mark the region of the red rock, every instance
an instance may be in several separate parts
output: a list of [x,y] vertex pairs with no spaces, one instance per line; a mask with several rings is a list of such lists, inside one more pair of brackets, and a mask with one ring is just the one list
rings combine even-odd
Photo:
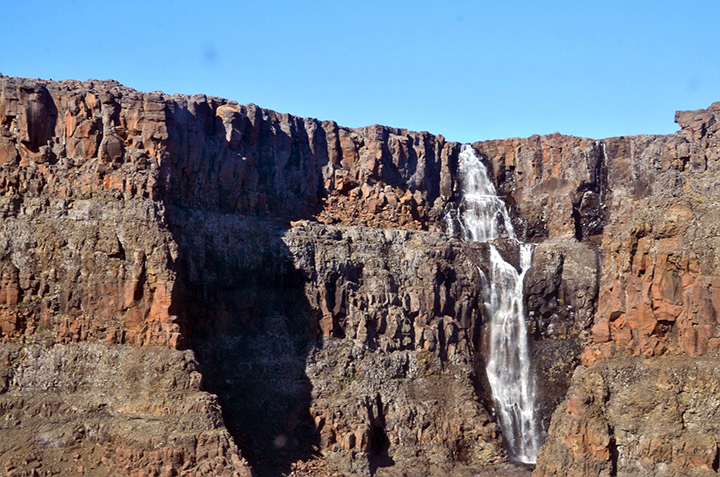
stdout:
[[[187,266],[190,247],[176,243],[190,230],[179,230],[183,214],[246,216],[304,219],[388,229],[442,229],[444,212],[458,200],[457,165],[459,145],[433,135],[380,126],[351,129],[200,95],[191,97],[137,92],[113,82],[48,82],[1,77],[0,84],[0,193],[3,197],[3,226],[8,240],[0,284],[0,325],[3,340],[23,340],[44,327],[60,342],[90,340],[178,347],[191,329],[205,325],[188,320],[181,311],[192,305],[183,286],[188,275],[204,273]],[[480,142],[473,145],[488,165],[501,195],[506,197],[528,239],[541,243],[550,237],[586,245],[594,260],[596,245],[602,254],[600,286],[568,289],[573,265],[592,276],[599,265],[570,260],[573,254],[562,252],[563,266],[533,281],[537,332],[544,332],[542,320],[554,316],[558,339],[592,340],[582,357],[586,363],[621,353],[651,357],[668,353],[705,354],[717,350],[720,319],[720,281],[716,263],[718,204],[716,181],[720,108],[717,103],[706,110],[677,113],[682,132],[673,135],[610,138],[602,141],[554,135]],[[361,341],[377,339],[382,350],[429,350],[457,355],[481,344],[477,312],[466,292],[458,289],[448,274],[441,288],[434,279],[419,285],[401,300],[395,291],[378,288],[364,297],[348,298],[343,282],[307,295],[320,333],[329,338],[352,332]],[[203,306],[215,301],[198,321],[227,324],[232,316],[252,315],[258,296],[239,296],[229,307],[216,287],[204,288]],[[608,459],[607,431],[598,421],[588,420],[570,448],[599,462]],[[395,311],[348,324],[348,308],[383,310],[391,304],[413,310],[407,322]],[[337,432],[346,447],[365,448],[368,437],[360,427],[339,423]],[[705,466],[703,445],[687,445],[688,461]],[[653,459],[668,454],[662,441],[650,441],[646,446]],[[212,244],[220,263],[234,261],[222,246]],[[214,447],[197,452],[220,457],[224,451]],[[459,425],[448,423],[445,436],[451,440]],[[540,311],[542,298],[556,300]],[[104,236],[108,223],[117,233]],[[449,261],[438,255],[427,263]]]

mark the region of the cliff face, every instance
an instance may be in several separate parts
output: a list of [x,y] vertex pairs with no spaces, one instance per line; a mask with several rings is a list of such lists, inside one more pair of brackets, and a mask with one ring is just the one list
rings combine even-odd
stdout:
[[717,475],[718,469],[718,382],[719,363],[717,357],[672,357],[668,355],[651,359],[629,358],[622,360],[602,360],[587,368],[581,367],[575,373],[568,397],[556,411],[534,475],[567,475],[569,468],[581,475],[606,476],[654,476]]
[[[675,116],[683,131],[675,135],[611,138],[604,141],[607,158],[607,217],[600,249],[603,260],[598,302],[590,341],[582,357],[588,367],[577,371],[567,399],[554,414],[548,441],[541,452],[537,475],[562,475],[567,467],[583,469],[584,475],[715,475],[718,470],[717,416],[714,410],[715,380],[711,370],[717,366],[720,307],[717,252],[720,248],[718,229],[720,217],[718,186],[719,152],[717,135],[720,106],[717,102],[707,110],[680,112]],[[628,359],[634,355],[653,359]]]
[[[136,92],[113,82],[49,82],[0,77],[0,326],[3,352],[11,356],[32,355],[40,366],[66,354],[73,366],[55,365],[53,383],[84,382],[83,362],[118,356],[106,369],[143,359],[154,365],[122,374],[127,386],[153,389],[149,398],[163,402],[151,411],[133,410],[122,428],[133,434],[151,421],[164,440],[135,441],[121,429],[103,440],[112,450],[96,460],[94,430],[62,444],[90,465],[126,472],[251,472],[270,475],[310,472],[318,455],[325,470],[360,475],[413,475],[476,472],[506,460],[484,376],[484,311],[479,272],[488,266],[486,245],[462,242],[443,233],[445,213],[458,205],[458,145],[434,135],[378,126],[350,130],[330,122],[299,118],[217,98]],[[516,230],[537,246],[524,286],[543,423],[550,435],[535,472],[550,475],[572,465],[589,475],[646,469],[713,467],[690,450],[711,448],[712,420],[701,433],[687,423],[677,431],[689,445],[665,454],[638,443],[653,430],[637,423],[626,433],[619,408],[632,405],[646,379],[613,380],[624,373],[698,366],[686,356],[714,355],[719,347],[720,284],[717,280],[718,103],[706,111],[677,113],[682,132],[668,136],[643,136],[592,140],[557,135],[474,143],[513,215]],[[70,470],[39,443],[21,440],[34,430],[31,418],[18,417],[17,436],[0,441],[0,456],[18,472]],[[49,383],[69,396],[91,394],[86,414],[112,408],[111,419],[125,420],[127,394],[106,382],[101,365],[84,389]],[[208,403],[191,426],[173,418],[153,422],[152,412],[182,416],[198,398]],[[170,445],[178,432],[195,443],[151,461],[147,449]],[[9,378],[0,395],[9,403],[38,386]],[[681,404],[663,419],[694,411],[699,403]],[[496,244],[512,264],[516,253],[513,242]],[[657,392],[654,403],[696,388]],[[18,358],[7,359],[7,376],[18,374]],[[589,399],[596,380],[605,397]],[[712,386],[698,383],[697,393],[712,392]],[[71,420],[56,426],[71,434]],[[47,393],[33,397],[39,403],[51,400]],[[630,371],[624,356],[636,357]],[[713,373],[698,372],[704,384]]]
[[[460,147],[431,135],[381,127],[353,130],[202,96],[186,97],[136,92],[111,82],[47,82],[2,78],[2,176],[7,213],[4,222],[2,337],[12,343],[31,343],[42,334],[52,343],[100,341],[124,351],[128,345],[159,345],[194,349],[208,390],[218,395],[225,423],[257,473],[274,475],[290,469],[290,463],[322,453],[335,468],[364,475],[390,467],[419,473],[449,471],[457,462],[474,465],[499,461],[505,454],[488,408],[477,356],[482,320],[478,268],[483,252],[439,234],[411,235],[377,231],[381,228],[434,229],[453,188],[452,167]],[[204,468],[211,457],[232,463],[231,447],[215,455],[190,458],[191,468]],[[334,228],[331,223],[377,227],[360,229]],[[145,462],[133,462],[128,469],[148,469]]]
[[679,352],[694,355],[715,352],[720,344],[717,327],[720,308],[720,286],[716,253],[719,248],[718,233],[718,145],[714,130],[719,107],[717,103],[706,113],[678,113],[677,120],[684,127],[683,134],[669,137],[642,137],[606,140],[613,159],[609,166],[611,219],[603,238],[602,250],[605,261],[601,283],[600,306],[593,331],[593,345],[588,351],[588,360],[620,351],[632,355],[651,356]]
[[[177,249],[168,231],[173,232],[174,218],[182,222],[183,211],[191,210],[286,219],[318,217],[321,222],[426,229],[438,211],[432,207],[443,188],[448,196],[453,187],[449,164],[456,159],[458,148],[439,137],[377,126],[352,131],[327,122],[299,118],[204,96],[167,96],[157,93],[140,93],[112,82],[48,82],[3,78],[0,100],[3,217],[17,223],[7,227],[6,256],[32,247],[34,263],[23,264],[24,278],[11,266],[2,272],[4,304],[11,308],[39,296],[40,308],[24,315],[5,308],[1,322],[4,335],[20,336],[45,310],[54,315],[87,310],[86,317],[73,316],[70,326],[84,329],[86,334],[66,333],[68,340],[86,339],[92,328],[102,328],[92,317],[130,315],[122,327],[123,337],[99,336],[110,341],[178,345],[178,321],[169,311],[176,275]],[[64,277],[40,277],[44,271],[68,268],[50,262],[60,257],[77,265],[83,280],[63,281]],[[45,297],[62,288],[76,300],[68,306],[66,297],[51,305]],[[110,263],[91,266],[98,251],[107,256]],[[17,227],[33,228],[47,225],[46,230],[22,230],[28,237],[18,237]],[[123,296],[109,304],[105,296],[118,294]],[[69,245],[66,237],[76,237],[81,243]],[[42,281],[43,291],[27,282]],[[67,230],[58,237],[52,230]],[[112,306],[106,310],[95,310],[100,306]],[[86,228],[72,232],[73,226]],[[47,257],[37,257],[41,249]]]
[[230,435],[222,425],[222,417],[216,398],[200,389],[201,376],[191,353],[158,348],[125,347],[96,343],[53,344],[44,333],[37,336],[38,342],[31,344],[6,343],[0,349],[0,402],[3,464],[6,475],[118,475],[143,472],[150,475],[171,475],[175,472],[191,475],[251,475]]

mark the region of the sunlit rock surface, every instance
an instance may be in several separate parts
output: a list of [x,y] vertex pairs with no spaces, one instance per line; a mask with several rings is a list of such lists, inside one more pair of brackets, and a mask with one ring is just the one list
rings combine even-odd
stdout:
[[[461,145],[435,135],[379,126],[353,129],[211,97],[138,92],[111,81],[47,81],[0,77],[0,354],[1,463],[9,475],[96,473],[166,475],[279,475],[426,475],[527,474],[531,470],[508,466],[485,377],[485,316],[479,276],[489,268],[489,248],[447,237],[443,218],[459,204],[458,162]],[[718,124],[720,105],[676,115],[682,130],[674,135],[587,139],[555,135],[473,143],[508,211],[517,237],[535,244],[533,265],[525,277],[524,289],[542,429],[550,434],[539,456],[536,474],[561,475],[571,469],[582,475],[699,475],[717,471],[717,414],[712,412],[713,361],[720,346],[720,288],[717,253],[720,222]],[[511,243],[495,247],[509,264],[520,265]],[[656,416],[663,425],[649,425],[647,416]]]

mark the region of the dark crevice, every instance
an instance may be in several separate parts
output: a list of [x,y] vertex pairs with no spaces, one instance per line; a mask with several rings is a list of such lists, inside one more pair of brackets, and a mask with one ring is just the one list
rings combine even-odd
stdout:
[[386,424],[383,406],[380,396],[378,395],[373,407],[377,414],[376,416],[372,416],[371,410],[371,424],[368,447],[368,457],[371,475],[375,475],[378,468],[393,466],[395,463],[388,453],[390,446],[390,441],[385,431]]
[[572,213],[572,217],[574,222],[574,236],[577,241],[582,241],[583,237],[582,223],[582,219],[577,205],[573,205]]
[[599,141],[595,152],[594,163],[591,167],[592,171],[592,181],[580,183],[572,198],[572,216],[574,224],[574,235],[578,241],[601,235],[607,220],[606,191],[604,185],[607,181],[607,167],[605,163],[605,149],[603,141]]
[[145,285],[147,281],[147,273],[145,265],[143,264],[140,275],[139,275],[137,284],[135,285],[135,289],[133,295],[133,300],[138,303],[142,298],[145,292]]
[[118,240],[117,242],[118,250],[114,252],[109,253],[108,256],[110,258],[116,258],[122,261],[126,261],[126,256],[125,249],[122,244],[122,242]]
[[611,435],[610,440],[608,445],[610,453],[611,466],[610,473],[611,477],[617,476],[618,467],[619,453],[617,446],[615,437]]

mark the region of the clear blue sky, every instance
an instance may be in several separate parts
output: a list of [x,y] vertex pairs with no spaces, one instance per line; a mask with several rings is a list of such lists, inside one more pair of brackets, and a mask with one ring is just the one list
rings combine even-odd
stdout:
[[588,137],[675,132],[674,110],[703,108],[720,99],[720,2],[716,1],[440,1],[311,1],[151,1],[37,1],[6,1],[2,8],[3,21],[0,72],[7,75],[59,79],[114,79],[139,90],[161,90],[167,93],[206,93],[302,116],[330,119],[347,126],[382,124],[445,135],[449,140],[466,141],[556,132]]

